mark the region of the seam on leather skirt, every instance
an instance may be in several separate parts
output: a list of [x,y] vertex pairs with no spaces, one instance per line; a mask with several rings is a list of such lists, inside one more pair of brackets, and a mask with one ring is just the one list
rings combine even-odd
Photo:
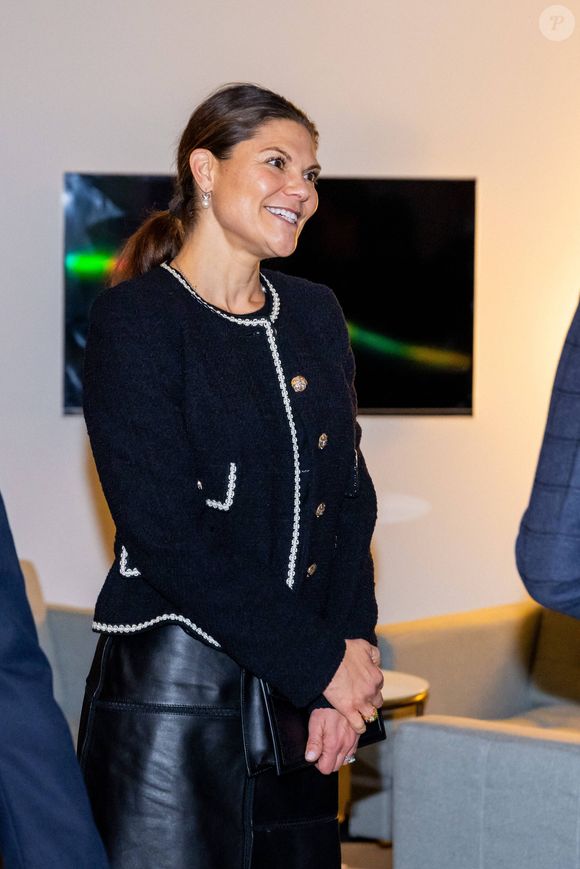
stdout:
[[262,823],[254,823],[253,828],[255,832],[267,832],[278,829],[289,829],[306,826],[317,825],[324,823],[331,823],[336,824],[336,814],[332,815],[314,816],[310,818],[298,819],[294,819],[290,821],[286,821]]
[[198,716],[206,718],[240,718],[240,709],[234,707],[196,706],[125,701],[101,700],[93,700],[94,706],[100,709],[105,709],[122,711],[126,710],[146,714],[165,714]]
[[[79,733],[79,743],[77,746],[77,755],[80,767],[84,771],[86,755],[91,739],[94,720],[94,700],[98,697],[103,683],[111,637],[107,637],[102,643],[102,652],[99,648],[99,642],[95,652],[95,656],[87,680],[85,696],[85,701],[83,705]],[[98,677],[92,693],[92,697],[89,698],[89,683],[96,667],[98,667]],[[87,702],[90,698],[93,702]]]

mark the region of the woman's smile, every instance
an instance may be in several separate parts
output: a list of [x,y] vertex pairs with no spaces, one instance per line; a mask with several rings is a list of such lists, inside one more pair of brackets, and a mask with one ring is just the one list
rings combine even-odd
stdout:
[[298,223],[299,215],[298,213],[284,208],[279,208],[270,206],[266,206],[266,209],[272,214],[295,226]]

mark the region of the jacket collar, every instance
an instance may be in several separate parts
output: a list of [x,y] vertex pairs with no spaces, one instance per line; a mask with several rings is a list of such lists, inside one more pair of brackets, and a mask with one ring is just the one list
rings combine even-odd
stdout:
[[280,299],[276,290],[272,284],[264,274],[260,272],[260,276],[264,293],[270,292],[272,301],[271,308],[268,316],[260,317],[237,317],[222,310],[210,304],[198,294],[181,273],[165,262],[160,265],[175,278],[192,296],[198,302],[209,310],[227,320],[245,326],[262,325],[275,322],[279,314],[280,306]]

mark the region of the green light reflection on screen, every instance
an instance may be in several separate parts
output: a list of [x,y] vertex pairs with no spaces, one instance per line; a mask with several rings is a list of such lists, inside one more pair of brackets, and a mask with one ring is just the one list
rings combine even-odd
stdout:
[[65,258],[65,266],[66,270],[70,275],[80,279],[86,279],[95,280],[107,277],[113,269],[117,258],[116,255],[109,252],[91,251],[85,252],[69,252]]
[[384,355],[408,359],[421,365],[454,371],[468,371],[471,366],[471,356],[468,354],[425,346],[412,344],[391,338],[381,334],[367,330],[348,321],[348,328],[351,341],[353,345],[367,348]]

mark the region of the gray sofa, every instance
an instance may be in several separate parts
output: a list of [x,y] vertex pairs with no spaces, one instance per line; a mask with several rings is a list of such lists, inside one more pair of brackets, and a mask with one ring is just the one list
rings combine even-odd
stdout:
[[45,620],[37,626],[40,643],[52,666],[54,694],[68,722],[75,741],[77,736],[85,684],[98,637],[91,629],[93,612],[53,606],[48,606]]
[[[361,752],[360,762],[353,767],[352,798],[350,832],[354,835],[394,840],[402,846],[402,837],[417,835],[411,815],[408,828],[405,823],[411,778],[404,773],[405,766],[398,757],[399,743],[408,762],[408,745],[411,740],[424,761],[424,774],[414,783],[419,793],[436,768],[418,747],[421,742],[434,737],[428,728],[437,722],[437,732],[457,734],[463,725],[458,718],[476,720],[483,733],[496,733],[493,721],[499,721],[500,733],[515,733],[515,727],[524,730],[532,748],[547,731],[566,731],[578,736],[578,759],[580,764],[580,622],[544,609],[529,600],[522,603],[433,618],[380,626],[378,632],[384,667],[417,674],[427,679],[431,687],[424,720],[410,720],[408,713],[389,724],[392,740]],[[396,754],[399,774],[393,791],[393,778]],[[471,745],[474,739],[474,729],[469,727]]]
[[498,722],[487,722],[444,716],[431,716],[403,725],[398,732],[395,759],[393,868],[399,869],[572,869],[580,867],[580,731],[549,729]]
[[[358,809],[360,823],[381,820],[393,839],[395,869],[576,869],[580,866],[580,621],[525,603],[381,627],[379,632],[384,666],[420,674],[432,685],[425,718],[401,720],[389,745],[380,745],[380,762],[375,769],[380,789],[353,804],[354,818]],[[367,803],[380,799],[389,818],[378,819]]]
[[21,559],[20,563],[26,586],[27,597],[30,603],[40,643],[52,667],[54,695],[68,722],[75,741],[77,736],[85,684],[98,637],[91,629],[92,621],[92,610],[87,610],[46,604],[36,569],[30,561]]

